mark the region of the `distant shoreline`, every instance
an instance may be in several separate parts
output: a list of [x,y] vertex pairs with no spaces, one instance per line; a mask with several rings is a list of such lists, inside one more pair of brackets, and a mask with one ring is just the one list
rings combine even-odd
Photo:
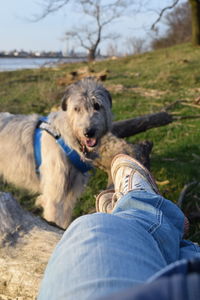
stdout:
[[[41,57],[33,56],[29,56],[31,57],[25,56],[0,56],[0,72],[7,71],[12,71],[24,69],[36,69],[42,67],[51,67],[62,64],[63,63],[70,63],[85,62],[87,61],[87,57],[83,56],[84,57],[78,56],[64,57],[56,56],[58,57],[44,56],[39,56]],[[98,57],[97,60],[103,60],[107,57]]]
[[87,56],[30,56],[32,55],[28,56],[22,56],[18,55],[20,56],[6,55],[0,55],[0,58],[11,58],[18,59],[16,58],[31,59],[29,58],[34,59],[41,59],[39,58],[44,59],[55,59],[53,58],[58,59],[87,59]]
[[0,57],[0,72],[7,71],[12,71],[24,69],[36,69],[42,67],[50,67],[58,65],[62,63],[68,63],[83,62],[87,60],[86,58],[76,57],[69,58],[63,57],[35,57],[18,57],[14,56],[10,57],[7,57],[3,56],[5,57]]

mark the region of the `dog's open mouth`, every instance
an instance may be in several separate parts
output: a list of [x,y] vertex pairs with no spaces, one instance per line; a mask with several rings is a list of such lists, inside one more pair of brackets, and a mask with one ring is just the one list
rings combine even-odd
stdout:
[[80,142],[81,150],[85,155],[90,152],[94,151],[94,148],[97,146],[98,142],[97,138],[85,138],[87,139],[83,140]]
[[87,147],[92,148],[96,146],[97,144],[97,139],[95,138],[87,138],[85,142],[86,142]]

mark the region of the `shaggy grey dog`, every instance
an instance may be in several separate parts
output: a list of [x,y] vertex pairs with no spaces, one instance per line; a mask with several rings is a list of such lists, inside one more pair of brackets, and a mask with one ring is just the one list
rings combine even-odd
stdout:
[[[83,188],[87,181],[88,176],[84,173],[77,169],[58,143],[55,136],[62,138],[65,143],[79,154],[81,161],[90,162],[96,157],[97,150],[102,136],[108,132],[111,126],[111,97],[108,91],[100,84],[90,78],[86,78],[68,87],[62,100],[60,111],[50,113],[48,117],[48,121],[43,123],[37,123],[41,116],[35,115],[14,115],[6,112],[0,114],[0,173],[6,181],[13,183],[17,186],[25,188],[35,193],[41,193],[36,202],[36,204],[43,206],[43,215],[46,220],[51,221],[63,228],[66,228],[70,221],[73,208],[77,199],[83,191]],[[36,166],[34,144],[34,138],[35,130],[37,126],[42,128],[41,135],[41,164],[39,168],[39,174],[35,173]]]

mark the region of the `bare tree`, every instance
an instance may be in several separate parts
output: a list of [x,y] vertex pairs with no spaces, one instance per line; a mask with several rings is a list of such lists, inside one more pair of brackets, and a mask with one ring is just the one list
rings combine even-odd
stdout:
[[198,0],[189,0],[191,6],[192,22],[192,41],[193,45],[200,45],[200,1]]
[[127,1],[121,0],[115,0],[108,4],[103,4],[103,0],[79,0],[78,3],[80,10],[80,12],[88,18],[88,22],[77,26],[73,26],[73,30],[70,30],[65,33],[65,36],[67,39],[72,38],[78,42],[80,46],[88,51],[88,60],[92,61],[95,59],[98,46],[103,40],[110,39],[114,40],[120,36],[118,34],[112,33],[105,34],[105,29],[107,29],[109,24],[123,15],[127,6]]
[[119,55],[118,48],[117,44],[111,41],[112,42],[108,43],[107,47],[107,51],[106,52],[107,56],[114,57]]
[[[85,16],[86,23],[82,23],[82,25],[77,26],[73,26],[73,30],[68,30],[65,35],[65,38],[70,40],[72,38],[77,41],[80,46],[88,51],[88,57],[89,61],[95,60],[96,53],[100,43],[107,39],[115,39],[120,36],[113,34],[105,34],[105,29],[107,29],[112,22],[123,15],[128,6],[130,12],[134,6],[135,13],[141,10],[147,9],[147,6],[150,7],[149,1],[145,0],[112,0],[108,1],[104,0],[73,0],[75,1],[67,0],[40,0],[42,5],[42,13],[34,19],[37,21],[61,9],[69,3],[75,3],[80,8],[80,12]],[[192,43],[195,45],[200,45],[200,0],[188,0],[188,8],[191,12],[192,24],[189,30],[192,26]],[[150,28],[156,31],[158,27],[157,26],[167,11],[174,9],[179,4],[180,0],[170,0],[166,6],[159,11],[158,17]],[[164,40],[162,44],[167,44],[169,41]],[[129,43],[129,48],[132,47],[130,41]],[[168,30],[167,35],[170,35]],[[177,25],[179,21],[177,20]]]
[[191,13],[190,6],[188,2],[186,2],[179,5],[171,11],[165,16],[163,20],[166,26],[167,26],[167,30],[164,36],[153,39],[152,46],[153,49],[162,48],[182,43],[191,41],[192,34],[191,17]]
[[127,49],[129,54],[139,54],[144,52],[147,48],[145,43],[146,43],[145,39],[133,37],[129,37],[126,42],[127,46]]
[[40,20],[45,18],[46,17],[50,14],[51,14],[59,10],[65,6],[71,1],[69,0],[44,0],[39,4],[42,6],[42,10],[41,14],[34,15],[32,21],[36,21],[36,22]]
[[[195,45],[200,45],[200,0],[188,0],[188,4],[190,4],[191,11],[192,33],[192,44]],[[151,28],[152,30],[156,30],[156,25],[159,23],[165,12],[166,11],[175,7],[179,2],[179,0],[174,0],[172,4],[162,9],[157,19],[153,24]],[[189,10],[189,5],[188,8]]]
[[172,4],[163,8],[160,12],[158,17],[154,23],[152,24],[151,28],[152,30],[156,30],[156,26],[160,21],[162,18],[164,14],[167,10],[171,10],[172,9],[178,4],[179,0],[174,0]]

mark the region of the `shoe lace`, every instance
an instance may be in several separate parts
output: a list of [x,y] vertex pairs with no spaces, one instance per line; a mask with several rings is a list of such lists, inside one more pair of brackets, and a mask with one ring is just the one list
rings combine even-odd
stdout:
[[129,180],[130,176],[128,175],[127,174],[124,180],[123,194],[126,194],[128,191],[129,184]]

